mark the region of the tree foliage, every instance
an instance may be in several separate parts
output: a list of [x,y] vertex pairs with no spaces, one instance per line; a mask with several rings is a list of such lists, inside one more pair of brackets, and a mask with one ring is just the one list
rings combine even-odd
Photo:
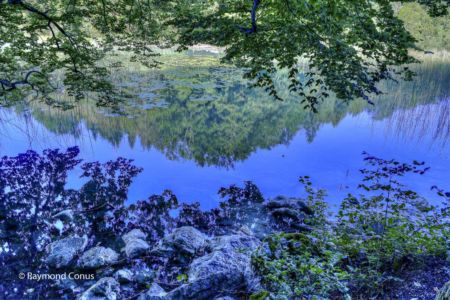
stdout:
[[[394,13],[391,0],[356,1],[289,0],[281,1],[266,0],[242,1],[191,0],[152,1],[130,0],[100,1],[77,1],[69,0],[47,1],[3,0],[0,4],[0,89],[4,104],[22,98],[33,92],[39,92],[48,103],[59,105],[50,95],[52,91],[60,89],[79,99],[93,92],[100,105],[115,104],[125,96],[111,84],[109,77],[112,67],[102,63],[103,58],[118,49],[134,52],[134,59],[148,66],[155,66],[154,53],[149,45],[162,45],[179,44],[181,50],[198,42],[227,47],[224,59],[247,69],[246,76],[255,80],[255,85],[265,88],[274,98],[281,99],[273,78],[278,69],[288,69],[289,91],[300,96],[307,107],[314,109],[321,98],[327,97],[332,92],[342,99],[349,100],[360,97],[370,101],[369,96],[381,93],[376,84],[385,79],[393,79],[398,73],[407,79],[413,74],[407,67],[395,68],[415,61],[408,53],[408,48],[414,47],[414,39]],[[448,13],[449,0],[418,0],[433,17]],[[299,59],[307,59],[310,68],[301,69],[298,64]],[[61,87],[56,86],[57,78],[64,83]]]
[[449,14],[439,17],[434,17],[427,15],[427,13],[418,3],[409,3],[404,5],[399,9],[398,16],[403,20],[408,31],[410,31],[417,40],[416,44],[419,48],[430,51],[439,50],[450,50],[450,16]]
[[[121,97],[108,78],[113,66],[102,65],[101,60],[109,53],[115,50],[132,51],[135,59],[149,66],[154,64],[154,54],[148,46],[156,42],[155,35],[158,31],[157,12],[150,1],[144,3],[140,1],[75,1],[69,0],[47,1],[33,1],[9,0],[0,2],[0,94],[3,98],[3,105],[29,95],[29,91],[39,93],[46,102],[56,105],[55,98],[50,96],[52,92],[63,90],[77,100],[93,92],[101,105],[108,105],[117,102]],[[57,87],[58,81],[63,84]]]
[[[415,39],[405,29],[403,22],[396,17],[390,1],[273,1],[255,0],[252,7],[252,1],[193,1],[175,1],[176,17],[171,24],[181,24],[180,42],[184,45],[190,45],[198,43],[207,43],[228,47],[224,58],[248,69],[246,76],[255,80],[255,86],[264,87],[275,99],[280,99],[273,77],[279,69],[287,68],[290,82],[289,90],[299,95],[307,107],[314,109],[320,99],[326,97],[332,92],[342,99],[349,100],[360,97],[370,101],[369,96],[382,93],[376,86],[381,80],[392,79],[401,74],[406,80],[413,74],[405,65],[415,61],[408,53],[408,49],[414,46]],[[448,1],[422,1],[432,15],[441,15],[447,12]],[[299,59],[306,59],[309,63],[309,69],[299,69]]]
[[[80,165],[83,172],[81,176],[87,181],[79,190],[67,188],[68,175],[82,162],[77,157],[80,150],[76,147],[72,147],[63,152],[56,149],[44,151],[42,155],[31,150],[13,157],[1,157],[0,163],[0,264],[5,270],[0,278],[2,282],[15,284],[18,272],[25,270],[32,271],[43,270],[47,268],[41,259],[45,251],[45,247],[54,240],[71,234],[84,235],[89,235],[92,241],[99,241],[103,239],[108,239],[108,232],[114,232],[110,228],[116,221],[114,213],[123,208],[126,200],[131,179],[139,173],[140,169],[132,165],[130,161],[122,158],[102,164],[96,163],[87,163]],[[76,216],[76,221],[72,220]]]
[[2,247],[1,252],[7,256],[7,260],[4,255],[0,260],[3,267],[7,261],[10,264],[16,263],[20,265],[24,264],[30,266],[35,264],[36,255],[49,241],[50,237],[41,233],[51,231],[53,225],[52,218],[56,211],[61,211],[67,208],[72,198],[72,192],[65,189],[68,173],[81,161],[75,158],[79,152],[78,148],[69,148],[65,153],[55,150],[46,150],[42,156],[32,150],[14,157],[3,157],[0,161],[0,223]]

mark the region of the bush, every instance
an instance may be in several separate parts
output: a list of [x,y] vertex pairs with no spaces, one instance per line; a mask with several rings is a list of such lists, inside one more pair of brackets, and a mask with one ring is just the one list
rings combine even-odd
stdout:
[[273,294],[275,299],[292,299],[292,297],[311,296],[328,297],[333,294],[339,293],[342,296],[347,295],[348,290],[346,282],[349,274],[341,267],[341,263],[344,256],[330,240],[321,238],[314,234],[294,233],[282,233],[269,236],[265,241],[264,246],[255,253],[253,257],[253,265],[258,273],[262,275],[264,286]]
[[415,161],[411,164],[401,163],[394,160],[385,160],[365,154],[365,159],[369,167],[360,171],[364,177],[359,187],[364,191],[363,195],[355,196],[350,194],[344,199],[338,212],[336,222],[331,223],[326,216],[325,190],[314,190],[308,176],[300,179],[305,188],[308,205],[315,209],[315,214],[305,221],[313,226],[311,232],[293,234],[279,233],[267,237],[263,247],[255,252],[253,262],[255,269],[263,278],[263,285],[275,299],[291,299],[295,297],[348,297],[353,296],[366,298],[379,297],[396,282],[401,280],[401,272],[407,269],[417,269],[430,258],[444,258],[449,247],[450,234],[448,201],[450,194],[433,187],[447,202],[440,208],[429,205],[424,199],[401,183],[398,179],[410,173],[424,175],[428,169],[423,163]]
[[444,256],[448,247],[449,234],[448,229],[444,227],[446,216],[442,215],[436,207],[430,205],[415,192],[407,188],[398,179],[409,173],[422,175],[428,170],[423,163],[415,161],[411,164],[400,163],[394,160],[385,160],[367,155],[365,159],[371,167],[361,171],[364,176],[363,182],[359,186],[367,195],[354,196],[350,194],[342,203],[338,215],[338,220],[336,228],[336,242],[347,255],[349,262],[349,269],[352,274],[354,285],[363,290],[370,291],[373,297],[382,292],[385,285],[397,280],[399,272],[410,266],[419,264],[429,256]]
[[305,201],[315,214],[305,218],[305,223],[312,227],[313,231],[306,233],[282,233],[270,235],[265,239],[262,247],[255,252],[252,258],[253,266],[258,274],[262,276],[262,282],[265,288],[271,292],[272,298],[279,299],[291,299],[295,297],[328,297],[332,295],[338,295],[349,298],[347,285],[348,273],[342,268],[344,255],[333,242],[331,226],[326,217],[327,205],[324,200],[326,193],[321,189],[313,189],[309,176],[303,176],[299,179],[304,188],[307,195]]

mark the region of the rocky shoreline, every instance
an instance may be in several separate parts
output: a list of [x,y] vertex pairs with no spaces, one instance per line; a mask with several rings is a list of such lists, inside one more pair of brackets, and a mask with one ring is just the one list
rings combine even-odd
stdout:
[[[251,259],[255,250],[262,245],[261,241],[268,232],[263,233],[261,228],[280,227],[290,231],[307,230],[307,226],[301,223],[304,216],[313,213],[302,200],[294,198],[278,197],[263,204],[256,205],[253,209],[260,216],[251,224],[245,224],[228,234],[220,235],[208,235],[191,226],[177,227],[154,245],[147,241],[148,233],[136,228],[121,236],[121,240],[115,249],[98,245],[88,247],[88,236],[71,236],[55,241],[47,246],[45,261],[47,265],[56,270],[71,270],[80,273],[87,272],[95,275],[95,280],[80,281],[68,279],[56,281],[55,285],[67,296],[69,293],[81,300],[108,299],[108,300],[123,299],[153,300],[160,299],[244,299],[262,289],[258,276],[253,269]],[[62,222],[71,222],[69,211],[54,216]],[[177,273],[175,281],[167,280],[173,272]],[[257,228],[258,236],[249,228]]]
[[[79,295],[78,299],[118,299],[122,296],[143,300],[148,299],[214,299],[218,297],[252,292],[258,289],[258,280],[252,272],[251,261],[251,253],[261,243],[245,228],[236,234],[211,238],[205,235],[194,228],[186,226],[178,228],[168,235],[151,249],[145,240],[146,234],[136,228],[122,237],[126,247],[120,255],[112,249],[98,246],[89,249],[81,255],[76,266],[82,270],[95,270],[97,277],[102,277]],[[158,270],[142,264],[138,267],[127,268],[118,263],[121,256],[128,260],[131,267],[134,262],[147,255],[163,258],[174,264],[186,265],[188,271],[180,281],[180,285],[170,291],[170,285],[158,283]],[[76,251],[53,251],[50,255],[54,257],[61,257],[63,261],[69,258],[75,259],[70,255]],[[70,282],[73,291],[83,289],[86,283],[79,287],[75,282]],[[70,242],[70,238],[63,242],[67,244],[66,250],[76,245]],[[62,286],[67,286],[68,282],[59,282]]]
[[[191,226],[183,226],[176,228],[156,243],[152,243],[147,240],[148,234],[140,229],[135,228],[120,237],[120,241],[115,249],[98,245],[88,247],[88,237],[70,236],[47,245],[45,263],[54,270],[70,270],[77,274],[91,274],[91,280],[82,280],[64,279],[55,281],[55,289],[63,292],[62,297],[70,299],[75,298],[81,300],[99,300],[136,299],[140,300],[211,299],[222,300],[245,299],[269,299],[270,294],[260,293],[264,288],[252,262],[252,257],[256,249],[264,248],[264,237],[274,232],[261,231],[262,226],[267,230],[267,220],[273,222],[272,228],[281,226],[286,230],[293,232],[307,232],[310,228],[301,222],[306,216],[314,213],[301,199],[280,197],[255,205],[260,218],[256,218],[254,223],[249,223],[222,235],[208,235]],[[419,276],[413,276],[408,282],[404,282],[397,288],[399,296],[392,299],[420,299],[411,295],[416,287],[421,287]],[[433,299],[436,292],[431,285],[416,290],[426,299]],[[448,299],[449,288],[448,283],[436,298],[440,300]],[[54,216],[66,222],[72,221],[66,212]],[[267,213],[268,219],[261,218],[261,212]],[[251,228],[259,229],[256,234]],[[441,281],[448,277],[444,275]],[[445,267],[439,266],[444,271]]]

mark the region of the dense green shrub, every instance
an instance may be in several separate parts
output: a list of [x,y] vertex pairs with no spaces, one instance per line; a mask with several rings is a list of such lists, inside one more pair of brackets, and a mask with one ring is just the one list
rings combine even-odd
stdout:
[[282,233],[269,236],[265,242],[265,246],[257,251],[253,258],[254,267],[263,275],[263,283],[268,290],[272,291],[275,299],[290,299],[294,296],[298,297],[308,295],[324,297],[328,296],[333,293],[339,292],[343,295],[347,295],[348,290],[346,283],[349,274],[340,266],[344,256],[330,240],[321,238],[313,234],[311,235],[303,233]]
[[446,218],[437,208],[428,204],[426,200],[400,183],[399,178],[411,173],[423,174],[429,169],[424,167],[422,163],[415,161],[411,164],[400,163],[394,160],[384,160],[369,155],[365,159],[371,167],[361,171],[365,177],[360,185],[367,195],[354,196],[350,195],[342,202],[338,217],[336,229],[336,242],[348,257],[348,267],[351,272],[354,283],[359,289],[369,291],[374,294],[381,293],[385,285],[398,280],[397,274],[403,269],[422,262],[430,256],[444,256],[448,247],[449,231],[444,225]]
[[384,160],[366,154],[365,160],[369,167],[360,171],[364,177],[359,187],[364,191],[363,195],[356,196],[350,194],[343,200],[334,222],[327,220],[326,214],[325,191],[314,189],[308,177],[303,177],[299,180],[304,184],[307,195],[306,202],[316,210],[313,217],[305,221],[313,226],[310,233],[280,233],[267,237],[263,246],[254,253],[253,262],[256,271],[262,276],[264,288],[271,292],[271,298],[281,299],[325,297],[340,298],[354,296],[366,298],[379,297],[396,282],[401,280],[401,272],[407,269],[418,269],[425,260],[445,257],[450,242],[448,201],[450,194],[433,187],[447,202],[441,207],[432,206],[415,192],[409,189],[400,182],[399,178],[413,174],[423,174],[428,170],[423,163],[415,161],[411,164],[401,163],[394,160]]

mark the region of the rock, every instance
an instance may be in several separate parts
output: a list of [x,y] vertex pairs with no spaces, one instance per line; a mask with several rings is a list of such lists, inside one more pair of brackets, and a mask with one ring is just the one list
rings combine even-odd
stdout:
[[202,233],[193,227],[186,226],[175,229],[171,234],[164,237],[152,251],[152,255],[153,254],[165,257],[172,258],[192,257],[196,254],[200,252],[204,249],[207,243],[208,238]]
[[130,258],[135,258],[141,256],[147,252],[150,248],[149,244],[143,240],[139,239],[135,239],[128,242],[125,247],[125,252],[127,257]]
[[123,269],[116,271],[114,274],[114,278],[120,283],[128,283],[133,281],[133,273],[128,269]]
[[116,264],[111,264],[113,265],[105,265],[105,266],[98,269],[90,269],[93,271],[95,270],[97,275],[96,274],[97,278],[108,277],[114,277],[115,270],[114,267],[116,267]]
[[145,240],[147,236],[146,234],[139,229],[134,229],[122,236],[122,238],[125,243],[127,243],[132,240],[138,239]]
[[253,231],[247,226],[245,225],[239,228],[239,232],[245,235],[252,236],[254,235]]
[[127,257],[130,258],[135,258],[142,255],[147,252],[150,248],[149,244],[145,241],[146,235],[145,233],[138,229],[133,229],[133,230],[122,236],[122,238],[126,245],[125,246],[125,252]]
[[152,283],[152,284],[148,291],[140,296],[138,299],[139,300],[158,300],[167,299],[166,296],[167,294],[164,289],[160,287],[157,283]]
[[54,242],[50,244],[46,247],[46,252],[49,254],[46,258],[46,262],[49,266],[57,268],[64,267],[68,266],[75,257],[84,250],[87,244],[88,240],[86,236],[82,237],[74,236],[72,237],[68,237]]
[[139,284],[143,285],[147,285],[152,282],[156,275],[154,271],[145,266],[146,267],[143,267],[136,269],[134,274],[133,277],[133,281],[134,281]]
[[294,229],[297,230],[310,230],[310,228],[303,223],[305,216],[313,213],[311,209],[300,199],[296,198],[289,198],[282,196],[277,196],[277,197],[268,201],[269,202],[264,205],[274,220],[273,224],[277,224],[277,227],[284,230]]
[[64,210],[54,215],[53,216],[54,219],[58,219],[59,220],[68,222],[72,221],[74,217],[73,215],[73,211],[70,209],[66,210]]
[[230,235],[217,237],[211,240],[210,246],[214,250],[220,250],[230,252],[236,252],[234,251],[249,253],[254,251],[256,247],[260,246],[260,241],[256,238],[250,235],[234,234],[235,235]]
[[118,253],[113,250],[109,248],[101,247],[94,247],[85,252],[81,257],[78,262],[78,266],[81,268],[92,269],[98,268],[113,264],[117,261],[119,257]]
[[55,284],[58,288],[67,292],[67,291],[71,291],[73,292],[77,290],[78,286],[75,280],[67,278],[63,278],[65,279],[59,279],[55,281]]
[[232,235],[215,238],[211,243],[212,252],[193,261],[189,268],[188,277],[188,282],[168,293],[169,299],[213,299],[224,294],[233,294],[240,291],[257,289],[259,282],[254,276],[251,266],[251,254],[260,244],[259,240],[251,236],[245,235]]
[[101,279],[84,292],[79,298],[79,300],[117,300],[120,293],[120,286],[118,282],[114,278],[110,277],[106,277]]
[[61,235],[64,229],[64,223],[59,219],[58,219],[53,223],[53,227],[57,230],[58,230],[59,234]]
[[304,202],[303,200],[297,198],[281,196],[278,196],[273,199],[270,199],[265,205],[268,210],[271,211],[282,208],[289,208],[295,210],[300,211],[307,214],[312,214],[313,212]]
[[450,281],[448,281],[439,291],[437,295],[435,300],[450,300]]

